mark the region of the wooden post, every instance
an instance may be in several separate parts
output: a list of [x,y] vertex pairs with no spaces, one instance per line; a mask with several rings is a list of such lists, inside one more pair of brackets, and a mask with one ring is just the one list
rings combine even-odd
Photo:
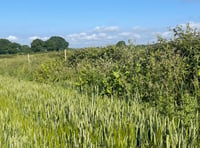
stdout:
[[30,63],[30,57],[28,52],[28,63]]
[[64,50],[65,62],[67,60],[66,53],[66,49]]

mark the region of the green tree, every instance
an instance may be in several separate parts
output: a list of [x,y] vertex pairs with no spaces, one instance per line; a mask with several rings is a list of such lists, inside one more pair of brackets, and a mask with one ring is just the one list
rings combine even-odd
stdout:
[[0,39],[0,54],[7,54],[8,52],[9,47],[11,43],[9,40],[5,39]]
[[34,53],[35,52],[47,51],[45,44],[45,42],[40,39],[36,39],[32,41],[31,45],[31,49]]
[[21,48],[21,52],[24,53],[30,53],[31,52],[31,48],[27,45],[22,45]]
[[123,48],[121,47],[126,47],[126,45],[125,41],[118,41],[116,45],[118,47]]
[[21,45],[17,43],[10,43],[8,47],[8,53],[11,54],[15,54],[21,52]]
[[21,45],[17,43],[13,43],[6,39],[0,39],[0,54],[15,54],[21,52]]
[[57,50],[55,51],[63,50],[67,48],[68,48],[69,44],[64,38],[56,36],[54,36],[52,37],[45,42],[46,44],[47,51],[52,51]]

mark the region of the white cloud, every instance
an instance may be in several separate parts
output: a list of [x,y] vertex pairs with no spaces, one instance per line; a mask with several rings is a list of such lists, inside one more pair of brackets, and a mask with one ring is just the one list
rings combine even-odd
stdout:
[[141,39],[142,38],[140,34],[133,34],[133,37],[139,39]]
[[108,35],[105,33],[99,33],[98,36],[101,37],[106,37]]
[[41,38],[37,36],[33,36],[28,38],[30,39],[28,40],[32,40],[39,39]]
[[[81,47],[102,46],[116,44],[118,41],[123,40],[127,42],[130,38],[134,43],[139,44],[145,44],[149,43],[150,44],[157,41],[157,35],[161,35],[164,39],[169,39],[173,37],[173,32],[169,31],[166,27],[155,28],[151,28],[139,26],[131,27],[133,28],[128,28],[124,29],[117,26],[98,26],[96,27],[91,29],[87,31],[85,31],[78,33],[74,33],[66,35],[64,37],[69,43],[71,48]],[[196,22],[190,22],[190,26],[193,28],[199,28],[200,30],[200,23]],[[48,39],[48,37],[33,36],[29,38],[29,41],[38,38],[44,40]],[[179,24],[185,28],[186,24]]]
[[17,41],[19,39],[15,36],[11,35],[7,37],[8,40],[13,41]]
[[189,21],[190,27],[200,29],[200,23],[190,22]]
[[97,33],[96,31],[92,30],[91,31],[78,33],[72,34],[70,34],[66,35],[65,39],[69,42],[71,47],[80,46],[84,47],[95,46],[104,46],[110,44],[114,43],[113,42],[113,40],[117,39],[117,34],[112,32],[107,33],[103,32],[99,32]]
[[80,37],[80,34],[71,34],[67,35],[67,38],[76,38]]
[[118,34],[121,36],[130,36],[132,34],[129,32],[122,32]]
[[81,35],[79,36],[87,36],[87,33],[83,32],[79,34]]
[[97,40],[98,38],[96,34],[92,34],[90,35],[85,35],[83,39],[86,40]]
[[166,32],[162,32],[161,35],[162,37],[168,39],[172,38],[173,34],[171,31],[164,31]]
[[153,32],[152,35],[155,36],[160,36],[165,39],[169,39],[172,38],[173,34],[173,32],[171,31],[165,31],[163,32]]
[[71,34],[67,35],[67,37],[66,38],[74,41],[79,40],[97,40],[98,38],[98,37],[95,33],[91,34],[90,34],[83,32],[82,33],[76,34]]
[[141,38],[141,35],[137,33],[134,33],[130,31],[131,32],[122,32],[118,34],[119,36],[126,37],[130,39],[130,38],[139,39]]
[[33,40],[37,39],[46,40],[50,38],[48,37],[42,37],[36,36],[32,36],[28,38],[30,39],[29,40],[33,41]]
[[118,38],[116,37],[118,36],[109,35],[111,36],[107,36],[106,39],[110,40]]
[[148,32],[153,30],[151,28],[147,28],[139,26],[135,26],[132,28],[133,32]]
[[[192,22],[188,22],[190,27],[194,29],[197,28],[195,29],[200,29],[200,22],[194,22],[190,21]],[[182,26],[184,30],[185,28],[186,30],[187,23],[183,23],[179,25]],[[175,28],[175,27],[174,26],[174,28]]]
[[119,27],[117,26],[106,26],[108,27],[102,26],[98,26],[96,27],[95,27],[94,31],[101,32],[115,32],[119,31]]
[[87,45],[96,46],[103,46],[107,45],[114,44],[120,40],[128,41],[128,39],[136,40],[138,41],[137,44],[146,42],[146,40],[150,41],[152,36],[151,31],[147,31],[148,29],[144,32],[144,28],[138,26],[133,29],[130,29],[125,31],[117,26],[107,26],[109,27],[103,26],[97,26],[96,28],[87,32],[85,32],[70,34],[66,35],[65,39],[69,42],[71,47],[80,46],[89,46]]

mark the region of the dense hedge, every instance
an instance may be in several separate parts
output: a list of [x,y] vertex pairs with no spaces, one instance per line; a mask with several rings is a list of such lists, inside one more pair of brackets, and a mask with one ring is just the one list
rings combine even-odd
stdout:
[[198,31],[189,27],[189,24],[186,29],[179,27],[173,28],[174,38],[170,40],[167,40],[160,38],[156,44],[141,46],[135,46],[133,45],[120,47],[116,46],[110,46],[103,48],[92,48],[72,51],[69,53],[67,61],[59,60],[54,63],[48,63],[36,71],[35,76],[36,80],[45,82],[49,81],[56,82],[64,82],[69,81],[75,83],[77,88],[82,92],[85,91],[89,94],[93,92],[103,95],[112,96],[114,95],[122,99],[136,99],[142,102],[148,102],[157,108],[161,113],[189,119],[193,117],[199,108],[198,104],[200,104],[200,91],[199,87],[200,83],[200,36]]

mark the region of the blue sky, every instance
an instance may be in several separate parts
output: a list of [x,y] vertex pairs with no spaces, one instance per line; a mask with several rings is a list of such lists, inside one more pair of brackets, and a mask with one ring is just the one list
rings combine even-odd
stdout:
[[138,44],[152,42],[156,40],[156,35],[159,34],[167,38],[171,35],[167,28],[170,27],[175,27],[178,23],[183,25],[190,22],[193,27],[200,28],[200,0],[1,0],[0,7],[0,38],[6,38],[14,42],[31,45],[30,44],[32,40],[38,38],[45,40],[52,36],[62,36],[70,43],[70,47],[104,46],[105,45],[114,44],[118,41],[131,39]]

